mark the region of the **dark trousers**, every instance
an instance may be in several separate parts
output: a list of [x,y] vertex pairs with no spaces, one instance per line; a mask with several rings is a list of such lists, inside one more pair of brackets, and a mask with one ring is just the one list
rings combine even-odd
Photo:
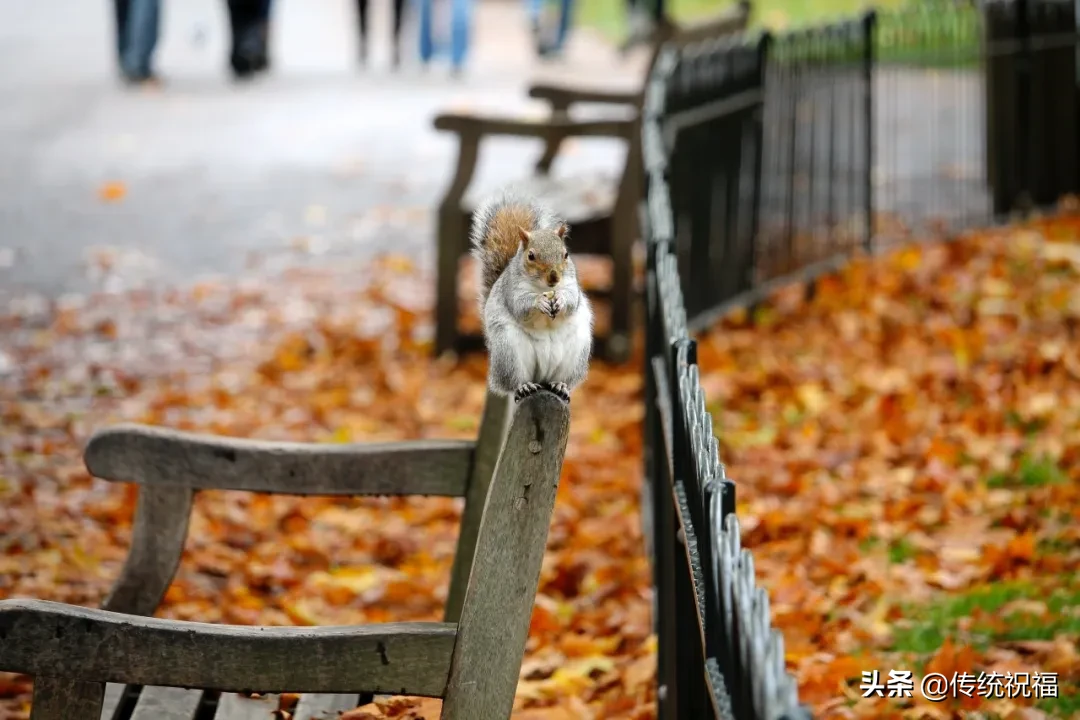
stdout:
[[654,21],[658,23],[665,19],[665,0],[627,0],[627,9],[632,13],[636,11],[642,12],[649,11]]
[[[368,40],[369,14],[369,0],[356,0],[361,55],[365,57]],[[405,9],[405,0],[393,0],[393,43],[395,60],[397,60],[397,53]]]
[[227,0],[232,42],[230,57],[230,63],[234,71],[239,75],[247,75],[266,68],[268,64],[268,49],[270,0]]

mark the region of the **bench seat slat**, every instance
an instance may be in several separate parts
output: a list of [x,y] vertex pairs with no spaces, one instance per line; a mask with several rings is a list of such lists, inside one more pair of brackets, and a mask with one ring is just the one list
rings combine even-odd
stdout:
[[228,692],[220,697],[216,714],[214,720],[267,720],[275,717],[274,713],[279,707],[279,695],[268,695],[257,698],[246,697]]
[[421,440],[386,443],[329,444],[274,442],[188,433],[159,427],[127,424],[100,430],[91,437],[84,452],[84,461],[90,474],[109,481],[179,486],[194,489],[215,489],[303,495],[423,495],[459,497],[464,495],[476,442],[463,440]]
[[182,688],[149,686],[142,689],[138,702],[130,720],[193,720],[198,710],[203,693],[201,690],[190,690]]
[[105,690],[104,699],[102,707],[101,720],[114,720],[117,709],[123,697],[125,685],[117,683],[107,683]]
[[123,682],[142,685],[162,685],[230,691],[339,693],[361,691],[440,697],[445,690],[457,631],[456,624],[419,622],[327,627],[262,627],[221,625],[140,617],[46,601],[11,599],[0,602],[0,670],[39,676],[48,674],[88,682]]
[[305,694],[300,697],[293,720],[337,720],[340,713],[353,709],[357,706],[359,699],[359,694]]

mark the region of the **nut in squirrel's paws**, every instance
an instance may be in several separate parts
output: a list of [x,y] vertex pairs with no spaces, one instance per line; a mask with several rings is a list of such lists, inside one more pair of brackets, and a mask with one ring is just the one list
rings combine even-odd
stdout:
[[539,306],[542,312],[554,319],[560,308],[559,302],[556,298],[556,294],[554,290],[541,293]]
[[535,383],[526,383],[519,386],[514,393],[514,398],[516,402],[520,402],[530,396],[542,389],[542,385]]

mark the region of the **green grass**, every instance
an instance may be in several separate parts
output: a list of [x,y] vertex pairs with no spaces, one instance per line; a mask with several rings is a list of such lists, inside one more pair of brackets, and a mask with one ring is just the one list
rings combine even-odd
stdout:
[[902,538],[890,545],[889,552],[889,558],[891,563],[896,564],[901,564],[913,558],[917,554],[917,550],[910,542]]
[[986,479],[987,486],[993,488],[1012,488],[1023,487],[1032,488],[1066,483],[1068,479],[1057,463],[1048,458],[1025,455],[1020,461],[1017,467],[1006,472],[995,473]]
[[[985,647],[999,641],[1044,639],[1080,633],[1080,617],[1068,611],[1080,604],[1080,581],[1074,576],[1061,578],[1059,587],[1051,589],[1028,582],[997,583],[963,594],[949,597],[924,605],[909,605],[904,608],[905,621],[901,623],[893,637],[893,650],[928,656],[938,649],[948,637],[963,636],[963,640],[978,647]],[[959,629],[959,622],[979,610],[987,614],[996,613],[1006,605],[1017,600],[1033,600],[1043,602],[1048,610],[1043,616],[1020,612],[1010,613],[1005,619],[1006,627],[1002,629],[977,624],[961,633]]]
[[[781,31],[810,24],[853,15],[867,8],[866,0],[759,0],[753,3],[752,26]],[[584,0],[577,8],[577,24],[597,29],[610,40],[621,41],[626,33],[626,0]],[[721,12],[735,3],[713,0],[667,0],[670,14],[678,21],[689,22],[702,19]],[[884,7],[899,7],[904,0],[886,0],[878,5]]]
[[1080,713],[1080,693],[1064,694],[1065,690],[1059,686],[1059,692],[1061,696],[1057,698],[1052,698],[1041,700],[1035,706],[1053,718],[1076,718]]
[[[752,0],[751,27],[778,32],[825,24],[841,19],[850,19],[872,6],[880,10],[875,54],[879,61],[939,68],[970,67],[978,61],[980,26],[974,9],[956,9],[956,5],[944,3],[940,0],[880,0],[872,3],[858,0]],[[621,42],[627,35],[626,0],[586,0],[577,6],[577,25],[594,28],[612,42]],[[720,0],[668,0],[669,13],[679,22],[695,21],[722,12],[733,3]],[[830,55],[835,60],[847,59],[857,62],[862,56],[862,49],[849,43],[842,47],[835,45]],[[789,48],[786,55],[797,58],[801,51]],[[819,45],[812,51],[821,52]]]
[[[904,538],[900,538],[889,545],[887,549],[887,554],[890,562],[894,564],[901,564],[915,557],[918,553],[917,548]],[[873,536],[860,540],[859,547],[863,553],[868,553],[874,551],[882,546],[882,541],[880,537]]]

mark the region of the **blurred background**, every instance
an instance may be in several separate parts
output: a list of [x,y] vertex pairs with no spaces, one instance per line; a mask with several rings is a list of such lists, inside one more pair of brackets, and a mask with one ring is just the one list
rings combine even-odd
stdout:
[[[612,88],[639,85],[648,50],[620,58],[614,43],[624,24],[621,5],[581,3],[576,15],[591,24],[571,28],[562,56],[539,60],[523,1],[487,0],[475,4],[464,73],[454,78],[439,57],[425,70],[419,60],[417,7],[408,5],[401,40],[401,68],[390,66],[390,1],[371,3],[370,58],[361,66],[354,0],[274,0],[269,33],[270,69],[245,83],[234,79],[228,62],[232,39],[225,0],[161,2],[160,37],[151,63],[162,84],[123,84],[116,54],[116,24],[110,2],[0,0],[0,98],[0,285],[6,291],[29,290],[50,294],[87,289],[88,270],[103,253],[126,270],[113,283],[135,284],[235,272],[269,262],[276,251],[307,257],[368,254],[389,247],[423,256],[433,250],[429,215],[453,172],[457,140],[432,128],[434,114],[449,110],[525,114],[544,111],[524,97],[525,83],[541,78],[592,81]],[[484,148],[477,189],[489,188],[514,175],[537,151],[531,142],[495,139]],[[621,142],[597,141],[566,149],[561,166],[620,166]]]

